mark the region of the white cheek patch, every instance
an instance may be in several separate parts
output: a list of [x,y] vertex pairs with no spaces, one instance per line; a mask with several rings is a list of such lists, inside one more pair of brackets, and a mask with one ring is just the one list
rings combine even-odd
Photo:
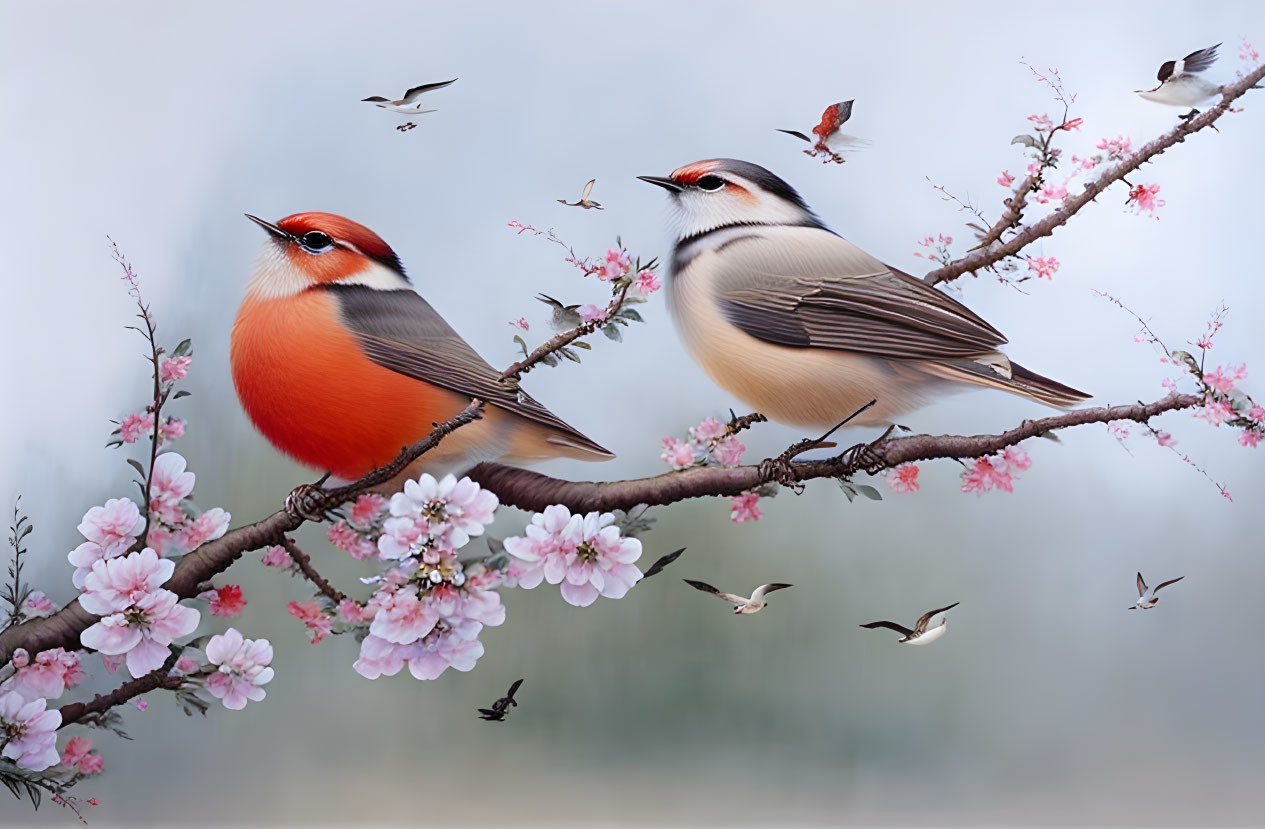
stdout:
[[247,288],[247,295],[262,299],[274,299],[296,295],[304,290],[311,284],[309,279],[297,268],[290,263],[282,248],[272,240],[265,242],[256,261],[253,277]]
[[347,285],[361,285],[379,290],[391,290],[406,289],[411,287],[407,280],[397,272],[369,259],[369,264],[366,268],[347,278],[338,281],[338,284]]
[[[808,214],[798,206],[771,195],[757,195],[754,199],[723,189],[713,192],[702,191],[695,188],[686,188],[673,201],[673,225],[678,241],[716,228],[739,224],[802,224]],[[743,180],[738,182],[751,193],[760,194],[759,188]]]

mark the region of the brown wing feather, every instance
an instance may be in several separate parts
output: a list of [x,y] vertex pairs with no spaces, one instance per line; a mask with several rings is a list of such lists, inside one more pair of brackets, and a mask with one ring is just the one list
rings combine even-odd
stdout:
[[930,611],[919,618],[915,626],[915,631],[921,634],[925,631],[929,622],[934,616],[947,611],[957,606],[961,602],[956,602],[948,606]]
[[422,297],[410,290],[380,290],[361,285],[326,284],[317,289],[329,291],[338,301],[344,323],[354,332],[365,355],[379,365],[402,374],[458,393],[480,398],[490,404],[563,433],[570,443],[598,453],[611,453],[567,424],[516,386],[501,380],[499,372],[485,361]]
[[884,628],[890,629],[898,632],[907,637],[913,634],[912,630],[896,623],[888,621],[878,621],[860,625],[861,627],[869,629]]
[[[967,358],[990,354],[1007,341],[999,332],[956,300],[900,271],[886,266],[845,240],[825,230],[795,228],[794,239],[777,232],[761,232],[729,242],[724,252],[726,267],[717,284],[717,301],[730,322],[756,338],[787,346],[828,348],[903,358]],[[810,246],[802,234],[819,234]]]

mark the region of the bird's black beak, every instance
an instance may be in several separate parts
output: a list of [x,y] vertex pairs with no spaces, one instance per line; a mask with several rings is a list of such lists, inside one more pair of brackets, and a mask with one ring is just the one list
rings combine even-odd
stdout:
[[246,217],[260,226],[272,236],[277,239],[289,241],[293,238],[291,234],[285,231],[273,224],[250,214],[244,214]]
[[684,188],[678,183],[667,177],[649,176],[637,176],[639,180],[659,186],[673,193],[680,193]]

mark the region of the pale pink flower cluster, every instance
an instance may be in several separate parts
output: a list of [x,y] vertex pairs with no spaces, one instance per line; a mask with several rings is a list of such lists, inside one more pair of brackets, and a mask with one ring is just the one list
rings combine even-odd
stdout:
[[920,487],[918,479],[920,469],[915,463],[904,463],[890,470],[886,475],[886,480],[893,491],[900,493],[906,493],[918,491]]
[[1194,416],[1217,426],[1226,421],[1234,418],[1238,415],[1232,405],[1227,401],[1215,399],[1212,395],[1206,395],[1203,406],[1197,407],[1194,411]]
[[1241,364],[1237,367],[1229,367],[1225,368],[1218,366],[1213,370],[1205,373],[1203,379],[1204,384],[1210,388],[1222,394],[1228,394],[1234,390],[1236,382],[1246,378],[1247,372],[1245,364]]
[[61,755],[60,764],[66,768],[82,774],[91,774],[100,773],[103,769],[104,764],[101,755],[89,752],[93,744],[90,739],[82,737],[73,737],[67,744]]
[[731,467],[739,464],[746,447],[736,435],[730,434],[728,426],[710,417],[689,429],[689,440],[680,441],[673,437],[665,437],[662,442],[664,447],[661,459],[675,469],[681,469],[691,466],[700,460],[713,460],[722,466]]
[[1034,114],[1027,117],[1028,121],[1033,122],[1033,128],[1038,132],[1052,132],[1055,128],[1055,126],[1047,114],[1038,115]]
[[974,459],[962,474],[961,491],[965,493],[974,492],[981,494],[994,488],[1007,492],[1013,492],[1013,479],[1031,467],[1031,461],[1026,452],[1016,446],[1010,446],[998,454]]
[[151,523],[146,538],[147,544],[165,555],[173,552],[177,554],[187,553],[207,542],[223,536],[231,520],[231,514],[220,508],[209,509],[194,518],[187,513],[183,502],[192,495],[196,478],[195,474],[187,469],[187,462],[178,452],[168,452],[158,456],[154,463],[151,477],[150,508]]
[[1052,256],[1048,257],[1038,257],[1028,256],[1027,260],[1030,271],[1035,272],[1037,279],[1044,278],[1052,281],[1053,275],[1058,271],[1060,264],[1056,258]]
[[362,560],[378,554],[377,544],[370,538],[353,528],[347,521],[340,520],[331,525],[327,533],[328,540],[336,547],[347,552],[355,559]]
[[244,607],[248,604],[239,585],[226,585],[221,587],[209,589],[199,594],[198,598],[209,602],[208,608],[212,615],[227,617],[234,617],[240,614]]
[[525,332],[530,330],[530,326],[525,317],[521,317],[517,320],[512,320],[507,323],[512,327],[517,328]]
[[61,762],[56,745],[57,730],[61,724],[61,713],[57,710],[47,710],[47,701],[42,698],[28,700],[17,692],[0,692],[0,738],[3,742],[0,756],[13,761],[18,766],[35,771],[41,771]]
[[1053,202],[1061,202],[1067,197],[1068,193],[1066,186],[1062,185],[1057,185],[1046,182],[1035,195],[1035,200],[1039,203],[1043,204]]
[[144,520],[137,505],[127,498],[108,500],[104,506],[90,508],[77,528],[86,540],[67,555],[69,562],[77,568],[72,577],[73,585],[81,590],[84,586],[84,581],[95,562],[116,557],[125,553],[134,543],[144,528]]
[[0,684],[0,692],[16,692],[30,701],[39,698],[52,699],[60,697],[66,689],[74,687],[84,680],[85,675],[81,668],[78,653],[58,648],[38,652],[33,662],[25,649],[19,648],[14,651],[11,662],[16,670],[14,675]]
[[181,357],[166,359],[162,360],[160,364],[160,379],[164,382],[172,382],[180,380],[186,377],[193,358],[187,355]]
[[466,476],[459,480],[450,474],[439,480],[428,474],[424,474],[417,480],[406,481],[403,491],[392,496],[389,505],[390,517],[383,523],[383,532],[378,541],[379,556],[385,560],[394,560],[416,555],[437,559],[439,552],[455,550],[465,545],[471,536],[482,535],[485,525],[490,523],[499,502],[495,494],[483,489]]
[[152,411],[126,415],[120,423],[120,439],[126,444],[134,443],[151,436],[154,426],[154,416]]
[[1157,430],[1154,434],[1158,444],[1162,447],[1171,447],[1176,445],[1177,441],[1172,437],[1170,433],[1161,430]]
[[160,443],[183,437],[185,430],[185,422],[173,417],[169,417],[159,426],[160,439]]
[[280,545],[273,545],[267,549],[262,557],[262,563],[267,566],[286,569],[294,566],[294,562],[286,549]]
[[997,183],[1002,186],[1008,188],[1012,186],[1014,182],[1014,176],[1007,171],[1004,171],[997,179]]
[[1121,442],[1128,438],[1130,433],[1128,421],[1110,421],[1107,425],[1107,429],[1110,435]]
[[1243,430],[1240,434],[1238,441],[1241,445],[1250,448],[1256,448],[1265,435],[1261,430],[1253,428],[1249,428]]
[[1159,184],[1140,184],[1132,187],[1128,195],[1127,204],[1132,204],[1135,214],[1147,213],[1154,216],[1156,210],[1166,204],[1165,200],[1157,198],[1161,188]]
[[45,616],[51,613],[54,608],[53,602],[47,598],[43,591],[32,591],[26,598],[23,603],[21,610],[23,614],[29,617],[34,617]]
[[198,610],[180,605],[176,594],[161,587],[172,575],[174,562],[158,557],[154,550],[147,548],[126,556],[95,562],[84,581],[85,592],[77,599],[85,611],[104,617],[81,633],[80,640],[84,646],[111,656],[125,656],[128,670],[136,679],[161,666],[169,654],[171,643],[178,637],[190,634],[197,627],[200,617]]
[[1097,145],[1097,149],[1105,150],[1109,160],[1117,161],[1122,160],[1128,157],[1132,154],[1131,145],[1131,140],[1125,136],[1119,136],[1114,139],[1103,138]]
[[332,633],[332,616],[323,610],[320,604],[314,601],[292,601],[287,604],[287,613],[301,620],[307,628],[311,637],[311,644],[317,644]]
[[273,658],[273,650],[268,639],[253,640],[244,638],[240,632],[230,627],[222,634],[212,636],[206,646],[205,651],[209,664],[217,666],[217,671],[206,678],[206,689],[215,697],[221,700],[226,708],[236,710],[244,708],[248,701],[262,701],[266,695],[263,686],[273,678],[274,672],[270,665]]
[[936,237],[928,236],[918,242],[921,247],[930,249],[934,252],[927,252],[915,251],[914,256],[940,262],[947,265],[952,259],[948,248],[953,242],[953,237],[938,233]]
[[637,275],[633,286],[638,293],[644,297],[648,296],[659,290],[661,286],[660,280],[654,271],[648,270],[641,270]]
[[605,309],[593,304],[585,304],[580,306],[576,309],[578,314],[584,323],[600,321],[604,319],[606,313]]
[[551,584],[560,584],[563,599],[574,606],[589,606],[600,596],[616,599],[623,597],[643,575],[634,563],[641,557],[642,547],[638,539],[622,537],[611,513],[590,512],[586,515],[573,515],[564,505],[553,505],[534,515],[523,536],[504,539],[505,550],[524,564],[524,568],[517,581],[525,589],[532,589],[544,580]]
[[600,281],[613,281],[624,277],[632,266],[632,261],[626,251],[610,247],[606,253],[604,266],[597,274]]
[[764,516],[758,505],[760,497],[756,491],[750,491],[737,496],[730,496],[730,520],[735,523],[743,523],[749,521],[756,521]]
[[1253,65],[1259,63],[1260,54],[1247,39],[1246,36],[1243,36],[1239,55],[1240,60],[1247,62]]

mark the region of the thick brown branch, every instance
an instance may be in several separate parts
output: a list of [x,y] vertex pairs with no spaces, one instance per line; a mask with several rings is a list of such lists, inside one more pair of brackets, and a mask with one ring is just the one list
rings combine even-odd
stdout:
[[184,677],[179,675],[170,675],[170,666],[164,665],[156,670],[123,684],[112,692],[97,696],[88,703],[78,702],[64,705],[59,709],[62,716],[62,728],[72,724],[91,714],[104,712],[111,708],[143,694],[159,689],[176,690],[184,684]]
[[[1166,150],[1184,141],[1187,136],[1212,125],[1229,110],[1232,103],[1265,77],[1265,63],[1237,82],[1223,87],[1222,99],[1215,106],[1180,124],[1164,135],[1142,146],[1137,152],[1108,169],[1078,194],[1065,199],[1060,207],[1042,219],[1021,229],[1008,239],[976,250],[925,275],[924,281],[933,285],[987,268],[1008,257],[1013,256],[1030,244],[1043,237],[1050,235],[1107,188]],[[1009,209],[999,223],[1017,221],[1017,215],[1012,217]],[[1022,210],[1022,203],[1011,207]],[[991,229],[986,238],[993,236]]]
[[[556,479],[528,470],[484,462],[469,472],[471,478],[497,494],[502,503],[537,512],[552,504],[564,504],[574,511],[629,509],[638,505],[664,505],[695,497],[736,495],[776,480],[777,470],[766,464],[729,468],[705,467],[667,473],[652,478],[611,482],[575,482]],[[875,471],[909,462],[946,458],[972,458],[991,454],[1035,436],[1072,426],[1121,420],[1144,422],[1163,412],[1191,408],[1202,403],[1202,398],[1195,395],[1171,396],[1155,403],[1081,409],[1037,420],[1026,421],[1017,428],[995,435],[954,436],[950,435],[920,435],[883,440],[872,445],[860,444],[833,458],[789,463],[795,481],[848,476],[863,470]]]
[[310,557],[299,548],[292,539],[285,537],[282,544],[296,564],[303,575],[318,588],[320,592],[335,602],[340,602],[347,597],[331,585],[331,583],[318,573],[312,565]]

